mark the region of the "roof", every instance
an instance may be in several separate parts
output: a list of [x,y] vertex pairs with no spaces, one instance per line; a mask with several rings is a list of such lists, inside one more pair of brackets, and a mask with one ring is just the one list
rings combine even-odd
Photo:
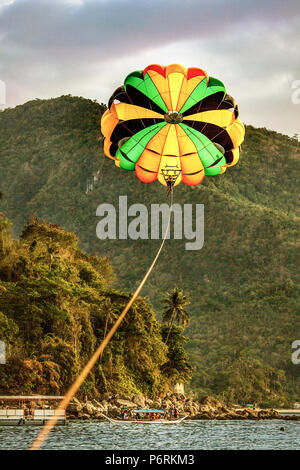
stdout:
[[47,396],[43,395],[23,396],[16,396],[10,395],[12,396],[0,396],[0,401],[46,401],[57,400],[55,401],[61,400],[65,397],[61,396]]
[[165,413],[165,411],[163,410],[157,410],[153,409],[149,410],[150,409],[145,410],[141,410],[135,409],[131,411],[134,411],[132,412],[143,413]]

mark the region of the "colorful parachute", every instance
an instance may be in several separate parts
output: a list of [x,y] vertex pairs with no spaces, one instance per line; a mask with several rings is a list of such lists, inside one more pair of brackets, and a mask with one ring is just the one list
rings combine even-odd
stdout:
[[116,165],[126,170],[135,170],[137,176],[141,181],[149,183],[157,180],[165,186],[170,174],[176,186],[181,181],[189,185],[196,185],[202,182],[205,175],[211,176],[224,173],[227,167],[235,165],[239,158],[239,148],[244,139],[245,129],[238,117],[239,113],[238,106],[233,98],[227,94],[224,85],[220,80],[208,76],[206,72],[198,68],[185,68],[177,63],[168,66],[150,65],[142,71],[136,71],[127,76],[123,85],[115,91],[109,101],[109,108],[102,117],[101,129],[105,138],[104,151],[107,156],[115,161]]

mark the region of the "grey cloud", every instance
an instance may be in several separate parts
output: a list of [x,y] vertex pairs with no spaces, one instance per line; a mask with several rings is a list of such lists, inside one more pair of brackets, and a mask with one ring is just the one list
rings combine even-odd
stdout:
[[217,0],[213,1],[181,0],[149,0],[138,2],[134,0],[121,0],[103,1],[87,0],[81,5],[55,0],[18,0],[6,7],[0,17],[0,25],[2,32],[2,38],[6,41],[15,43],[24,48],[32,47],[36,50],[56,51],[61,46],[63,51],[70,49],[74,52],[84,50],[89,47],[98,49],[98,54],[104,57],[113,52],[118,55],[122,52],[131,53],[146,47],[153,47],[175,41],[179,38],[186,39],[208,36],[212,39],[229,31],[233,35],[236,28],[245,28],[253,21],[276,27],[276,22],[287,22],[299,14],[299,10],[297,0],[286,1],[276,0],[265,2],[258,0]]
[[[283,102],[289,97],[287,89],[292,79],[300,78],[298,60],[300,13],[298,0],[270,0],[263,2],[259,0],[145,0],[138,2],[134,0],[87,0],[75,5],[70,1],[46,0],[17,0],[0,9],[0,79],[7,81],[8,104],[13,105],[35,97],[48,97],[66,93],[82,94],[94,98],[98,86],[100,100],[118,85],[133,67],[136,57],[160,56],[169,46],[176,51],[177,44],[185,45],[184,64],[201,66],[230,84],[243,108],[251,119],[254,115],[253,106],[255,91],[260,97],[257,102],[268,107],[272,101],[272,94],[279,107],[286,109]],[[264,108],[265,119],[272,124],[274,111],[268,113]],[[286,133],[293,122],[287,118],[289,124],[281,127]],[[277,80],[282,88],[271,87]],[[265,97],[261,97],[263,86],[266,90]],[[299,112],[294,105],[292,116]],[[191,62],[196,57],[197,63]]]

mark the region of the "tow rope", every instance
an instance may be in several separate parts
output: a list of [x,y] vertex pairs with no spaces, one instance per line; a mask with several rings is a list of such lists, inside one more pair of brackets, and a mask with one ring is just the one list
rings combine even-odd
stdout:
[[106,336],[80,373],[74,383],[73,383],[56,409],[53,417],[48,420],[28,450],[39,450],[54,427],[58,420],[60,411],[65,410],[72,399],[75,395],[82,384],[97,361],[102,354],[105,348],[117,330],[135,300],[139,294],[152,271],[159,257],[167,237],[169,231],[173,201],[173,189],[171,192],[171,200],[169,216],[167,227],[161,244],[153,261],[139,285],[120,315]]

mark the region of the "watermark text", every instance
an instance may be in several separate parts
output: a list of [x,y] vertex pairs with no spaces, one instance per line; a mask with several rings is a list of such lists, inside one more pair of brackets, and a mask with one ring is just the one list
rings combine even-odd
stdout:
[[292,344],[292,349],[295,350],[292,354],[291,359],[293,364],[296,365],[300,364],[300,340],[295,340]]
[[4,342],[0,340],[0,364],[6,364],[6,349],[5,344]]
[[151,204],[149,213],[147,207],[143,204],[137,203],[128,207],[127,196],[119,196],[119,207],[116,209],[113,204],[106,203],[100,204],[96,211],[96,215],[102,219],[97,223],[96,231],[97,237],[102,240],[109,239],[115,240],[116,239],[124,240],[129,238],[133,240],[162,239],[167,232],[166,238],[169,239],[171,235],[170,225],[168,228],[169,217],[171,216],[174,221],[174,227],[172,235],[174,239],[184,239],[188,240],[185,245],[186,250],[199,250],[203,247],[204,241],[204,204],[198,204],[194,205],[190,204],[173,204],[171,207],[167,204]]
[[292,98],[292,103],[297,105],[300,104],[300,80],[294,80],[291,85],[293,92],[292,90],[291,100]]
[[5,105],[6,105],[6,89],[5,82],[1,80],[0,81],[0,110],[4,109]]

